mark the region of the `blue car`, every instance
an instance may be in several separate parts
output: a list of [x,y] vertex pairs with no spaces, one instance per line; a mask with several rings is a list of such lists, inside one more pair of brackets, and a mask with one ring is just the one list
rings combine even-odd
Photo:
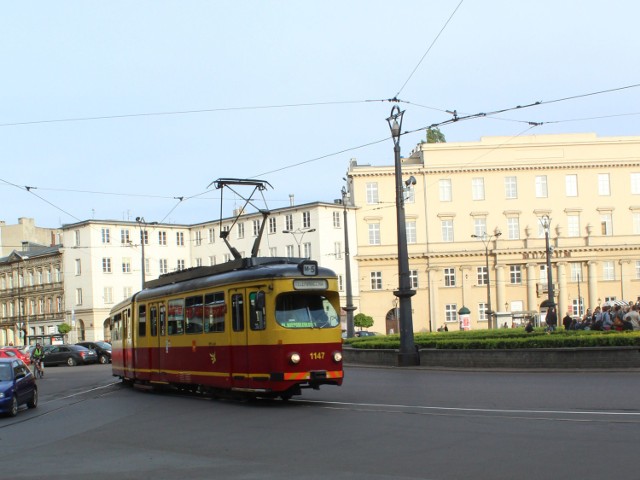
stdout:
[[36,382],[32,373],[26,365],[20,359],[14,358],[0,358],[0,411],[6,415],[11,416],[16,416],[20,405],[26,404],[28,408],[36,408],[38,401],[38,394]]

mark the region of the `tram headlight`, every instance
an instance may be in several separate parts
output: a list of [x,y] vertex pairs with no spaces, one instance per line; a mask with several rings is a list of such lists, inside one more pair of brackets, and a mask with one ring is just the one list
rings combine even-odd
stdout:
[[289,356],[289,362],[295,365],[299,363],[301,359],[300,354],[299,354],[296,352],[292,352]]
[[334,362],[339,363],[341,362],[343,357],[341,352],[337,351],[336,351],[334,352],[333,353],[333,358]]

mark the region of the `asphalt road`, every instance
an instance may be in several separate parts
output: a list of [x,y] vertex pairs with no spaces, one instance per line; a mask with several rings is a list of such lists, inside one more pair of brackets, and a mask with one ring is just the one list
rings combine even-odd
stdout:
[[34,410],[22,410],[15,419],[0,418],[0,476],[9,479],[207,479],[212,478],[255,479],[571,479],[640,479],[635,453],[640,439],[640,372],[479,372],[412,369],[347,367],[344,386],[305,392],[291,402],[271,401],[244,402],[144,392],[116,384],[108,366],[97,365],[84,367],[51,367],[40,382],[40,406]]

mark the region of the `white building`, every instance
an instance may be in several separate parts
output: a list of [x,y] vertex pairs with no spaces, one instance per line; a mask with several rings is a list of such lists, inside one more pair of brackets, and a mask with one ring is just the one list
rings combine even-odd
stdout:
[[[232,253],[220,236],[220,230],[229,230],[228,241],[243,257],[250,257],[263,220],[263,215],[258,212],[194,225],[159,224],[141,219],[137,222],[125,221],[89,220],[63,226],[63,265],[67,322],[72,326],[72,339],[100,340],[110,338],[106,319],[113,305],[139,291],[143,283],[142,266],[144,262],[146,281],[154,279],[162,274],[193,267],[219,264],[233,259]],[[347,212],[351,268],[355,272],[355,259],[357,245],[354,208],[346,208],[340,203],[316,202],[272,210],[267,218],[257,255],[267,257],[299,257],[310,258],[337,273],[342,296],[342,305],[346,307],[345,250],[344,217]],[[359,303],[357,273],[351,279],[354,307]]]

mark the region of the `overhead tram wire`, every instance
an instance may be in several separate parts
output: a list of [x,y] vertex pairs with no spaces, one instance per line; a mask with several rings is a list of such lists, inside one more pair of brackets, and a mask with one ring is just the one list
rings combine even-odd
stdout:
[[464,1],[465,0],[460,0],[459,4],[458,4],[445,23],[428,48],[422,57],[409,76],[395,96],[397,98],[415,73],[423,61],[443,32],[449,23]]

